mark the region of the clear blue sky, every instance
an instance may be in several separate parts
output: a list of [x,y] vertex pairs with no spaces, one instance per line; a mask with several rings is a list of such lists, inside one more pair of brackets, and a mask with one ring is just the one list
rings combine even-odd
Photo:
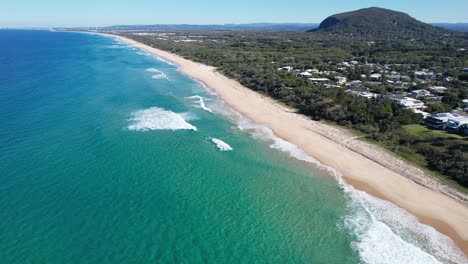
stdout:
[[34,26],[39,27],[62,26],[102,26],[120,24],[214,24],[264,22],[320,22],[329,15],[342,12],[373,6],[388,8],[408,13],[418,19],[425,22],[468,22],[468,0],[389,0],[385,1],[369,0],[322,0],[318,1],[308,0],[207,0],[78,0],[73,1],[61,0],[0,0],[0,27],[25,27]]

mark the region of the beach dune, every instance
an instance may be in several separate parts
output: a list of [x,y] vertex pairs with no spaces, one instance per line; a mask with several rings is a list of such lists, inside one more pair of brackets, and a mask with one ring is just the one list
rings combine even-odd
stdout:
[[[224,102],[237,111],[256,122],[263,124],[271,128],[275,135],[296,145],[308,154],[322,163],[339,171],[347,182],[357,189],[365,191],[372,195],[389,201],[415,215],[421,223],[429,225],[453,239],[466,255],[468,255],[468,208],[463,201],[452,198],[433,188],[429,188],[388,166],[373,159],[346,145],[344,141],[340,142],[326,136],[327,132],[336,133],[336,128],[311,120],[280,105],[270,98],[244,87],[237,82],[221,74],[213,67],[193,62],[171,53],[154,48],[124,37],[111,35],[125,42],[179,65],[181,72],[204,83],[208,88],[214,90]],[[359,148],[367,148],[367,144],[361,144]],[[376,150],[369,149],[368,154]]]

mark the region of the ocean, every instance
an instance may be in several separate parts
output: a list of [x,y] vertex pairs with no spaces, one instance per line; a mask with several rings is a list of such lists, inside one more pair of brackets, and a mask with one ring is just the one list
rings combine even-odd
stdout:
[[180,73],[175,65],[109,37],[80,33],[18,30],[0,30],[0,263],[425,263],[467,263],[466,259],[450,240],[430,227],[418,223],[415,217],[389,203],[355,190],[340,179],[339,173],[318,163],[295,146],[278,138],[266,127],[254,123],[228,107],[203,85]]

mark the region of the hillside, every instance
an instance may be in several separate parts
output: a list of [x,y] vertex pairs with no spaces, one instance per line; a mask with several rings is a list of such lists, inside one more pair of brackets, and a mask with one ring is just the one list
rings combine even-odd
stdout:
[[346,34],[362,36],[377,37],[392,37],[407,38],[431,36],[450,33],[450,31],[421,22],[410,16],[404,13],[382,8],[374,7],[333,15],[324,20],[317,29],[309,30],[315,32],[323,32],[341,34]]

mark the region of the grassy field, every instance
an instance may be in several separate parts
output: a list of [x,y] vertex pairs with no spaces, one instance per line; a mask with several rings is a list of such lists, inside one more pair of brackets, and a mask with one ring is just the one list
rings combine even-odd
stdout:
[[414,135],[429,139],[433,139],[438,138],[453,140],[461,140],[463,145],[464,144],[468,144],[467,137],[464,137],[456,134],[445,132],[447,131],[439,130],[433,130],[421,125],[408,125],[404,127],[406,131]]
[[[437,148],[445,152],[450,152],[456,150],[461,150],[468,153],[468,137],[465,137],[440,130],[433,130],[421,125],[408,125],[403,128],[416,138],[416,144],[423,143],[428,143]],[[393,146],[391,147],[380,142],[367,138],[363,139],[370,143],[378,145],[394,153],[400,157],[426,172],[427,174],[437,178],[446,184],[452,186],[465,193],[468,193],[468,188],[463,187],[455,181],[429,168],[427,160],[421,155],[415,152],[412,148],[405,146]]]

